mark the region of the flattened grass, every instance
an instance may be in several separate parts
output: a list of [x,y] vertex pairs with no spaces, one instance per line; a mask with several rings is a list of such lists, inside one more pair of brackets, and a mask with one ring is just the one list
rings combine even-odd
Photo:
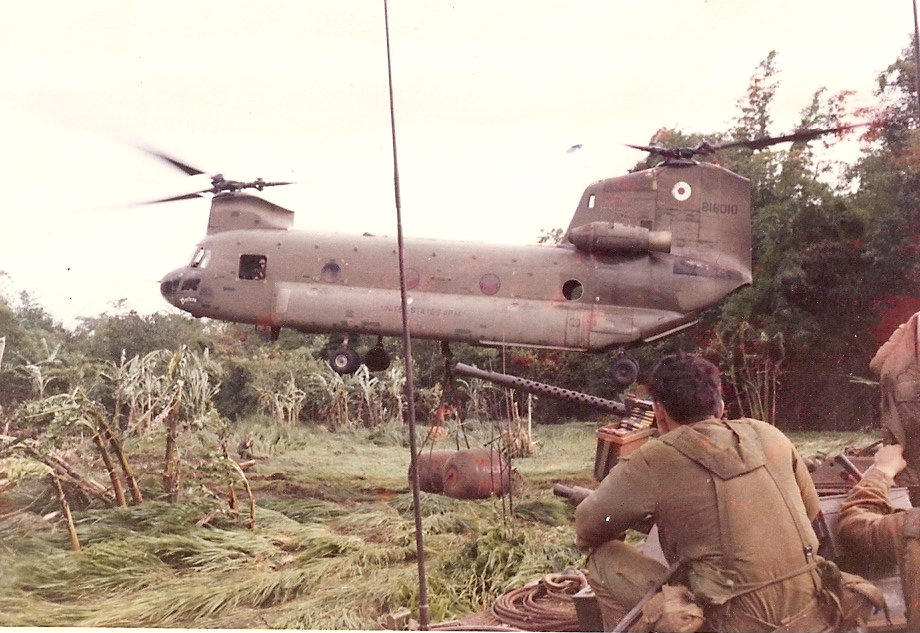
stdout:
[[[403,607],[416,607],[417,569],[412,500],[407,479],[409,454],[390,433],[384,437],[367,432],[331,433],[322,430],[288,429],[283,433],[263,432],[272,449],[264,453],[249,473],[258,503],[255,529],[247,529],[245,519],[228,513],[224,500],[190,494],[179,504],[151,501],[134,508],[76,511],[78,533],[84,550],[69,552],[66,534],[59,524],[28,511],[0,523],[0,626],[109,626],[130,627],[376,629],[379,615]],[[538,455],[514,461],[518,475],[513,500],[461,501],[423,492],[421,498],[432,621],[453,619],[485,607],[506,589],[583,562],[571,532],[572,507],[550,494],[553,481],[593,485],[593,464],[596,442],[593,423],[537,427]],[[869,444],[874,437],[868,434],[794,434],[803,454]]]

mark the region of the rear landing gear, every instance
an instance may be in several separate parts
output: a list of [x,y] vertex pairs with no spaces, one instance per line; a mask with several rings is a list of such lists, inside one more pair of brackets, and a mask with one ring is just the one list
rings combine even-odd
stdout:
[[626,387],[634,383],[638,376],[639,367],[637,362],[622,351],[615,357],[611,363],[611,372],[612,378],[615,384],[620,387]]
[[383,346],[382,341],[382,337],[378,337],[377,344],[366,353],[364,359],[364,363],[368,370],[372,372],[384,371],[389,368],[391,361],[390,356]]

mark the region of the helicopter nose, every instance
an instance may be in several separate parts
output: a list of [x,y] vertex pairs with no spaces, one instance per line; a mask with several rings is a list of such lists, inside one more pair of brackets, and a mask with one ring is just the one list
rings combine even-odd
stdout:
[[170,303],[177,306],[177,294],[180,284],[182,276],[181,271],[177,270],[169,273],[160,281],[160,291],[162,296]]

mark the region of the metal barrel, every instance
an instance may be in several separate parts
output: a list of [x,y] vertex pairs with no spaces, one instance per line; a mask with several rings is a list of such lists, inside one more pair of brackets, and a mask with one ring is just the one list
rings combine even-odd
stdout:
[[[442,493],[444,489],[443,470],[445,462],[452,456],[458,452],[457,450],[432,450],[420,452],[418,456],[417,461],[419,472],[419,489],[425,492],[438,493]],[[412,476],[412,467],[410,465],[408,476],[411,483]]]
[[511,465],[495,450],[488,448],[473,449],[457,451],[446,460],[443,467],[443,493],[447,496],[460,499],[482,499],[494,495],[503,495],[510,491],[511,483]]
[[458,362],[454,367],[454,372],[464,376],[482,379],[503,386],[535,394],[584,405],[621,416],[628,416],[631,410],[622,403],[579,392],[566,389],[531,380],[481,369]]

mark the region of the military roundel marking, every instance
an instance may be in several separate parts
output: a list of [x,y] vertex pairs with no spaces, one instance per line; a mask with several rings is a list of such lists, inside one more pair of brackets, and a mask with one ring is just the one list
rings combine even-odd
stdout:
[[679,201],[685,201],[691,197],[692,190],[689,184],[683,181],[679,181],[672,187],[672,196]]

